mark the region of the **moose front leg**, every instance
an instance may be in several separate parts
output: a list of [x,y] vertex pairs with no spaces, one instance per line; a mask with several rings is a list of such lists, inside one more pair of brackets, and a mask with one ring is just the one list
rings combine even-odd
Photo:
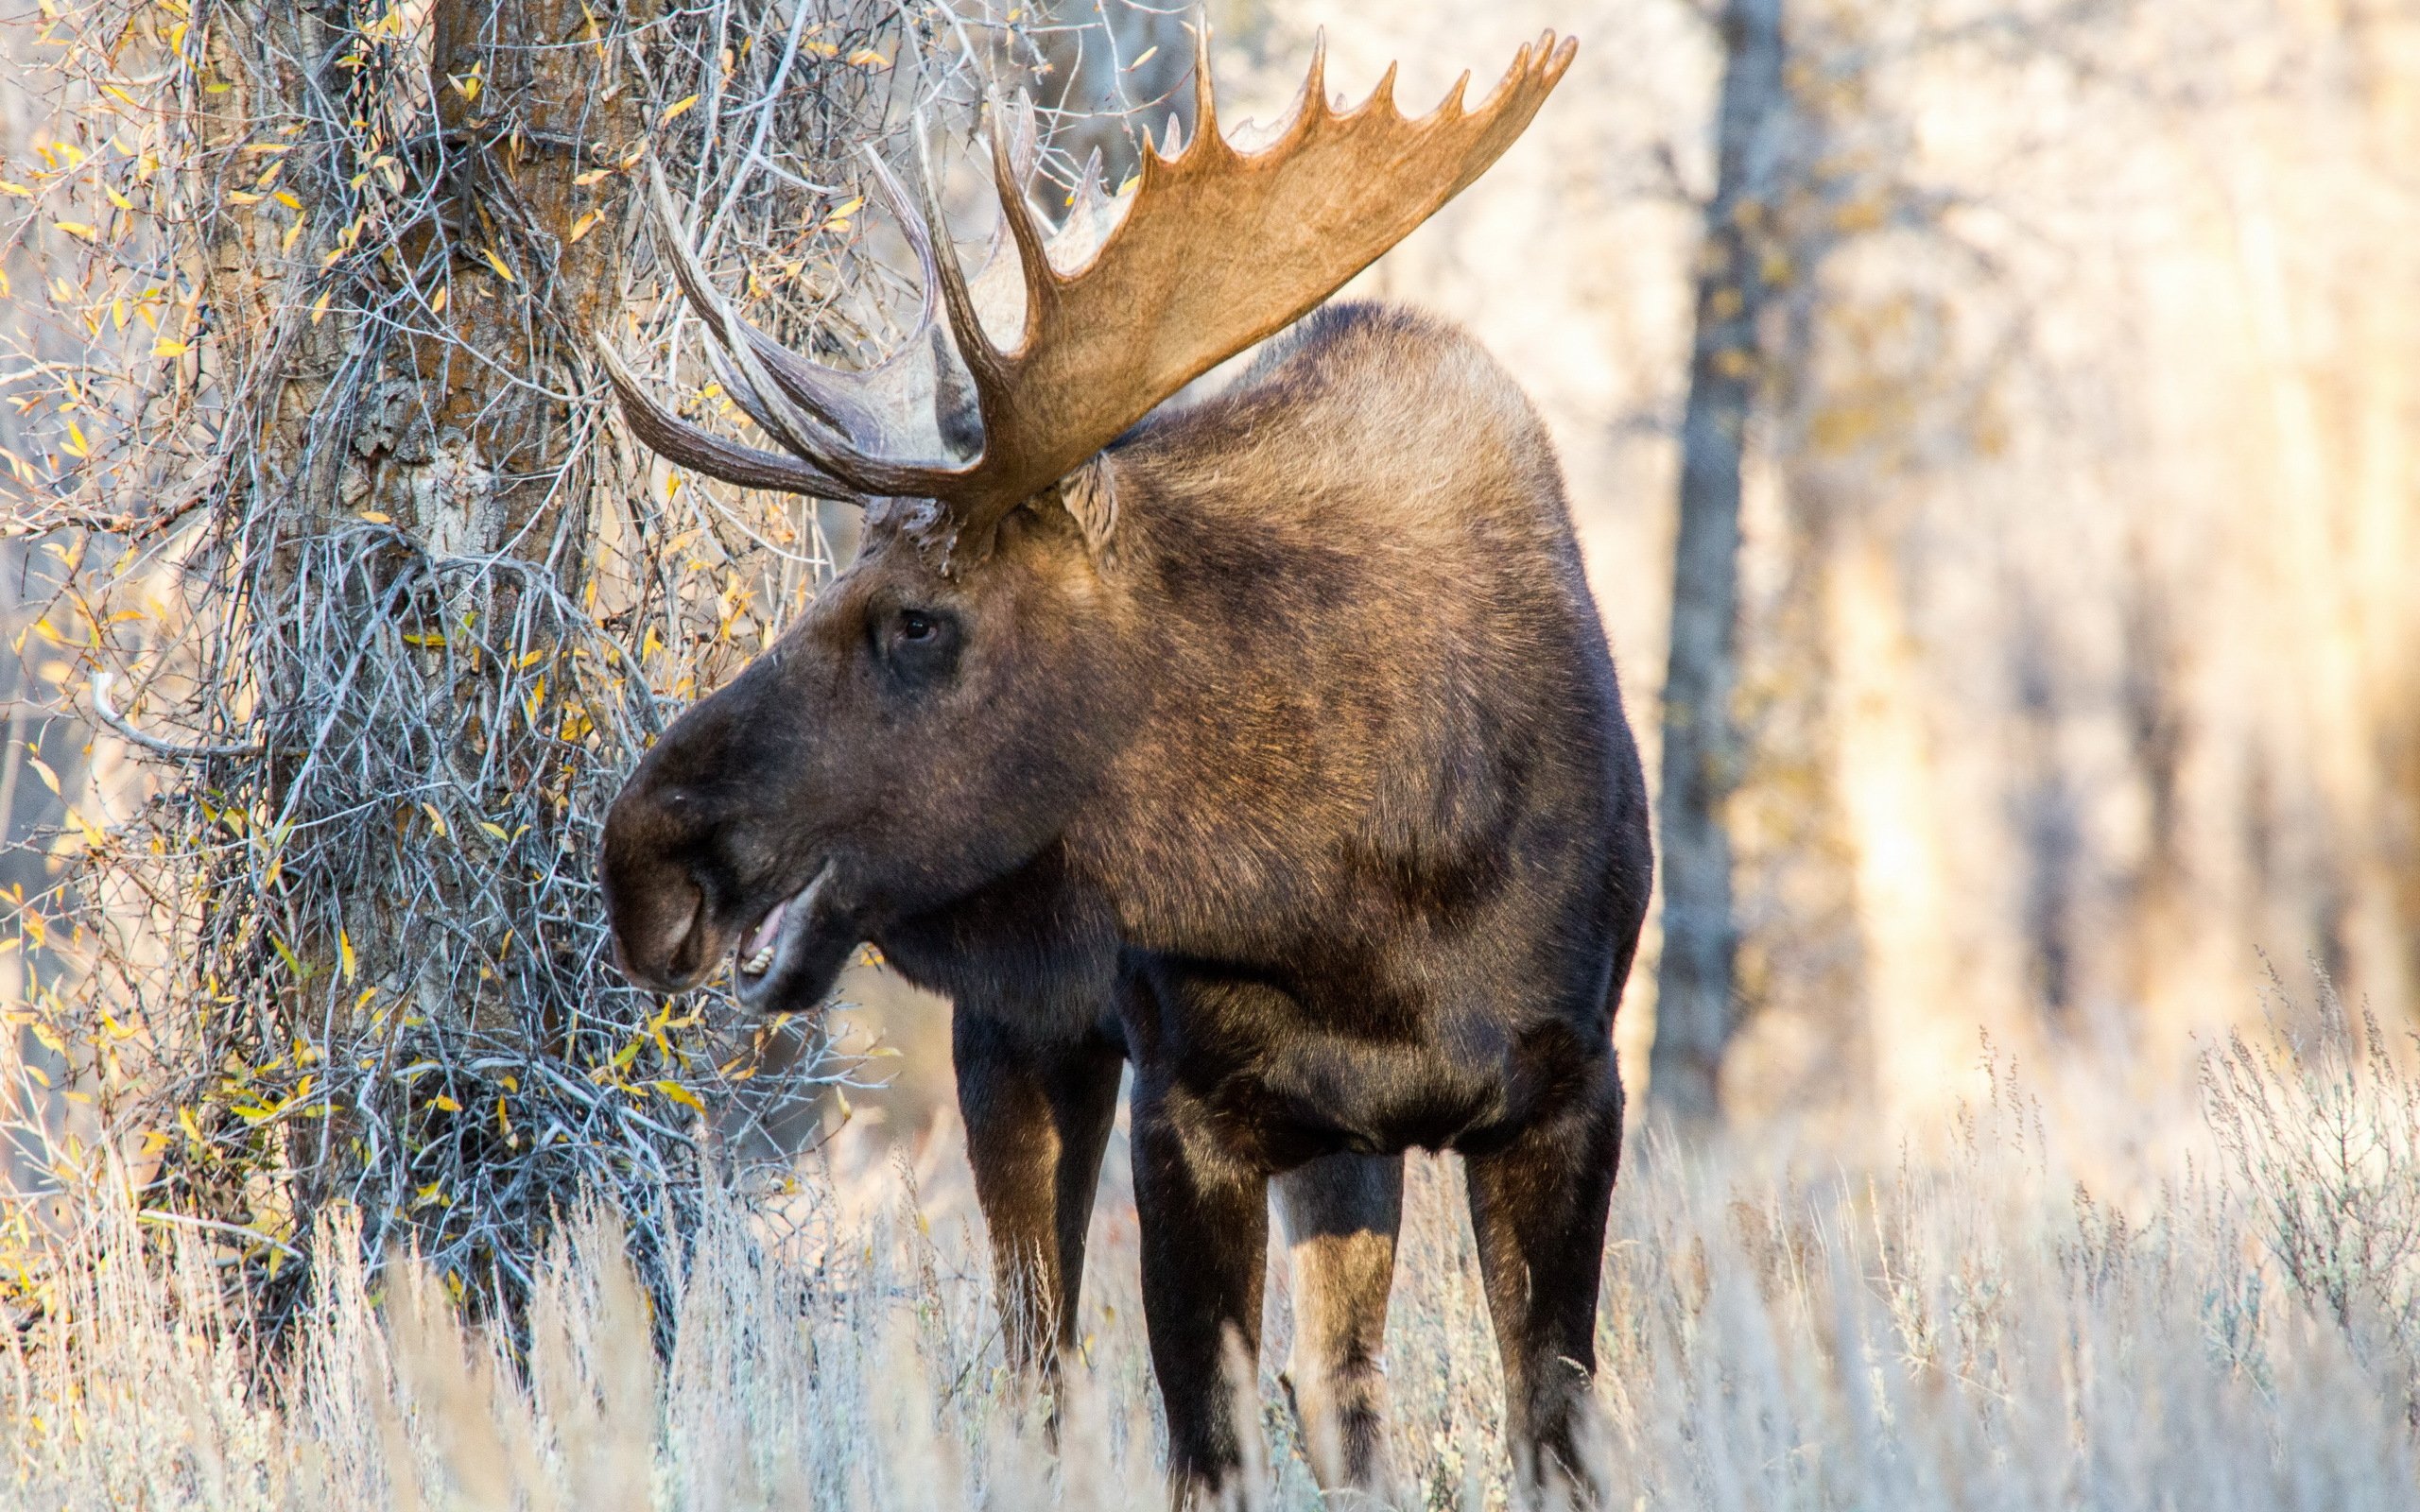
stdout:
[[1602,1500],[1581,1451],[1596,1362],[1594,1341],[1606,1221],[1620,1151],[1622,1093],[1613,1057],[1606,1052],[1582,1063],[1575,1094],[1553,1115],[1531,1124],[1506,1145],[1466,1157],[1467,1188],[1478,1252],[1507,1386],[1507,1429],[1520,1479],[1543,1499],[1568,1495],[1591,1503]]
[[1141,1276],[1148,1336],[1168,1425],[1172,1505],[1216,1506],[1238,1489],[1247,1429],[1236,1414],[1253,1400],[1267,1234],[1266,1174],[1225,1149],[1202,1107],[1184,1092],[1149,1089],[1139,1074],[1132,1108],[1133,1177],[1141,1242]]
[[953,1059],[977,1197],[989,1232],[1007,1356],[1012,1370],[1040,1384],[1055,1376],[1059,1353],[1073,1345],[1089,1221],[1107,1139],[1113,1125],[1124,1056],[1120,1043],[1098,1030],[1054,1038],[962,1007],[953,1020]]
[[1340,1154],[1318,1159],[1275,1179],[1277,1206],[1291,1262],[1294,1329],[1285,1383],[1314,1476],[1322,1489],[1353,1488],[1385,1503],[1395,1489],[1386,1440],[1388,1407],[1383,1360],[1384,1337],[1402,1207],[1403,1158]]

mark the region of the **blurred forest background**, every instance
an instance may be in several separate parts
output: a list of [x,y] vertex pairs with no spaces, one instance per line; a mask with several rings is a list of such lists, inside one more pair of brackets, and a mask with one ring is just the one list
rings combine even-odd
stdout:
[[[1730,971],[1682,1018],[1657,1012],[1662,924],[1653,922],[1620,1024],[1627,1075],[1678,1111],[1887,1143],[1978,1087],[1978,1030],[2036,1069],[2058,1107],[2186,1104],[2196,1038],[2256,1011],[2263,960],[2310,961],[2394,1025],[2420,1014],[2420,12],[2395,3],[2106,0],[1219,0],[1208,9],[1229,119],[1281,114],[1323,26],[1333,88],[1357,100],[1394,59],[1408,112],[1551,26],[1582,39],[1578,64],[1526,138],[1481,181],[1355,285],[1461,320],[1511,368],[1549,419],[1651,776],[1668,730],[1668,666],[1697,679],[1690,765],[1728,906],[1685,919]],[[198,293],[206,260],[341,264],[366,219],[276,206],[277,135],[216,146],[248,223],[146,264],[112,215],[159,165],[150,107],[94,58],[269,34],[278,7],[36,3],[0,27],[0,458],[9,540],[0,547],[1,884],[17,913],[0,959],[22,1112],[19,1180],[38,1184],[78,1115],[48,1101],[78,1075],[43,1006],[101,958],[55,920],[80,908],[137,906],[78,880],[93,855],[156,843],[162,803],[229,776],[280,716],[256,690],[214,705],[168,629],[117,630],[201,579],[222,610],[264,624],[301,536],[266,578],[229,578],[230,517],[274,491],[113,445],[171,390],[224,407],[193,352],[238,336],[238,313]],[[524,823],[442,773],[391,798],[380,841],[421,858],[477,828],[578,860],[576,827],[655,714],[729,674],[848,548],[840,512],[715,495],[602,440],[579,498],[477,455],[499,413],[432,406],[376,362],[339,383],[377,323],[290,286],[282,338],[303,343],[322,387],[263,410],[267,426],[386,425],[308,507],[414,534],[430,561],[539,560],[647,665],[618,745],[546,727],[581,771]],[[1046,110],[1108,111],[1046,141],[1046,172],[1098,144],[1113,161],[1184,98],[1188,11],[1063,0],[1058,10],[994,15],[972,55],[1038,71]],[[289,933],[223,947],[354,1005],[355,972],[407,998],[503,971],[523,903],[504,901],[476,956],[406,939],[403,915],[307,902]],[[1696,413],[1741,437],[1735,608],[1682,662],[1672,660],[1685,422]],[[747,168],[700,174],[697,206],[765,233],[732,243],[751,296],[803,322],[825,309],[781,281],[780,216],[813,229],[837,267],[890,246],[860,194],[740,195]],[[821,8],[663,9],[703,79],[752,77],[735,16],[820,66],[905,74],[899,37]],[[945,1016],[867,967],[851,975],[849,1036],[901,1051],[884,1118],[916,1128],[946,1099]],[[669,66],[626,104],[584,96],[615,143],[582,171],[627,170],[624,145],[707,123],[753,153],[789,150],[790,115],[683,108]],[[507,234],[464,221],[452,306],[412,284],[422,317],[518,295]],[[632,307],[669,355],[678,321],[622,262],[578,263],[570,233],[554,276]],[[143,751],[93,716],[95,672],[140,688],[145,671],[178,687],[141,715],[169,751]],[[261,1056],[212,1105],[264,1123],[311,1084],[301,1049],[276,1077]],[[285,871],[280,831],[244,865],[269,895],[339,875],[329,854]],[[761,1086],[732,1088],[780,1141],[853,1105],[829,1094],[769,1114]],[[901,127],[894,98],[796,148],[830,159]],[[443,34],[463,51],[427,109],[476,117],[481,45]],[[605,413],[591,374],[540,396],[584,446]],[[249,796],[183,814],[295,813],[295,774],[263,766]],[[593,917],[547,988],[553,1003],[602,988]],[[1694,549],[1699,573],[1731,574],[1718,488]],[[603,12],[550,4],[529,13],[592,43]],[[534,909],[594,904],[570,864]],[[556,658],[571,637],[550,630],[484,654]],[[588,247],[644,248],[634,219],[614,214]],[[414,894],[391,868],[357,882],[408,913]],[[552,660],[511,696],[570,699]],[[196,961],[158,945],[114,956],[175,973]],[[577,365],[540,321],[522,356]],[[354,18],[402,38],[425,5]],[[667,1069],[651,1107],[702,1106]],[[484,465],[475,508],[444,489]],[[766,1086],[803,1053],[771,1045]],[[312,798],[332,826],[356,797]],[[448,873],[420,902],[461,903]],[[500,1140],[526,1123],[494,1095]],[[150,396],[101,397],[97,373]]]

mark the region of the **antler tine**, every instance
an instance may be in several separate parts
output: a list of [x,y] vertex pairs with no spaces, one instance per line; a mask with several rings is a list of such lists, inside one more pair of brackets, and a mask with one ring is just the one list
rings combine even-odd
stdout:
[[1323,26],[1315,30],[1311,58],[1306,73],[1302,105],[1298,107],[1298,114],[1304,110],[1325,109],[1326,88],[1324,74],[1326,47]]
[[722,298],[680,226],[677,206],[655,161],[649,159],[648,171],[653,229],[688,302],[703,320],[721,350],[714,354],[717,374],[735,400],[766,432],[786,447],[830,471],[845,473],[856,448],[837,435],[829,438],[834,457],[821,456],[827,438],[817,432],[847,429],[835,416],[833,422],[821,421],[804,413],[801,405],[780,386],[772,382],[755,358],[751,330]]
[[659,172],[649,162],[655,228],[684,293],[717,339],[716,366],[735,402],[772,438],[821,473],[839,479],[855,496],[927,495],[953,469],[876,456],[835,432],[835,428],[810,415],[762,364],[745,325],[717,292],[677,223],[677,211]]
[[994,111],[994,128],[991,134],[994,172],[1001,211],[1019,256],[1026,294],[1024,328],[1018,348],[1019,354],[1029,352],[1044,324],[1046,305],[1055,299],[1057,278],[1048,259],[1046,236],[1035,218],[1007,143],[1007,125]]
[[1092,204],[1106,197],[1105,173],[1101,151],[1097,146],[1089,151],[1070,202],[1072,206]]
[[930,232],[900,181],[871,145],[864,152],[879,194],[898,219],[900,229],[918,263],[920,301],[917,320],[890,354],[867,369],[848,373],[803,358],[743,318],[739,323],[758,361],[792,401],[830,424],[860,450],[871,454],[893,437],[881,413],[865,401],[874,393],[878,377],[904,362],[920,360],[940,304],[938,273]]
[[1224,143],[1217,122],[1215,95],[1211,70],[1210,31],[1206,14],[1197,13],[1196,23],[1189,27],[1195,43],[1194,77],[1194,94],[1196,112],[1193,140]]
[[634,436],[646,446],[676,464],[736,485],[846,501],[862,501],[859,491],[836,477],[797,459],[735,442],[685,421],[658,404],[602,332],[592,340]]
[[[986,335],[961,266],[947,242],[947,221],[939,198],[938,176],[928,159],[923,162],[922,184],[925,217],[941,248],[938,262],[944,312],[960,358],[979,391],[1002,379],[1000,355]],[[921,132],[916,133],[921,159],[926,146]]]
[[920,314],[918,323],[899,348],[902,352],[922,341],[932,325],[940,303],[939,275],[936,251],[931,230],[903,184],[878,153],[870,145],[865,151],[877,186],[895,216],[919,266]]

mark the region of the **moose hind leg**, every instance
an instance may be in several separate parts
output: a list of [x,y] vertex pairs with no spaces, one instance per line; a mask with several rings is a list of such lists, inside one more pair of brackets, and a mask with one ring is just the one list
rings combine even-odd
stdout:
[[1251,1499],[1241,1482],[1248,1443],[1258,1429],[1254,1397],[1268,1220],[1267,1176],[1222,1146],[1204,1109],[1184,1093],[1153,1090],[1138,1075],[1132,1108],[1133,1177],[1141,1243],[1141,1277],[1148,1337],[1168,1426],[1172,1506],[1210,1508],[1233,1498]]
[[960,1010],[953,1022],[953,1059],[977,1197],[989,1230],[1006,1351],[1012,1371],[1045,1383],[1056,1373],[1059,1354],[1073,1343],[1088,1226],[1106,1143],[1113,1125],[1124,1055],[1118,1041],[1098,1031],[1072,1037],[1039,1034],[982,1014]]
[[1507,1395],[1507,1430],[1520,1480],[1535,1491],[1593,1503],[1602,1500],[1582,1453],[1593,1411],[1594,1340],[1606,1223],[1621,1143],[1622,1094],[1614,1058],[1607,1053],[1590,1057],[1577,1073],[1581,1085],[1555,1114],[1530,1125],[1507,1144],[1465,1159],[1469,1204],[1486,1295],[1502,1361]]
[[1396,1490],[1387,1446],[1388,1400],[1383,1360],[1384,1337],[1402,1207],[1404,1158],[1340,1154],[1313,1160],[1275,1179],[1276,1204],[1291,1263],[1294,1331],[1284,1380],[1314,1477],[1323,1490],[1357,1489],[1383,1503]]

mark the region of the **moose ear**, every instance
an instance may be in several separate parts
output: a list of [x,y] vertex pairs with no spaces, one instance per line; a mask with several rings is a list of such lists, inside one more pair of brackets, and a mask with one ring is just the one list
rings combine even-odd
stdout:
[[1060,500],[1074,522],[1091,554],[1098,558],[1109,549],[1118,518],[1115,464],[1106,454],[1097,454],[1060,483],[1058,490]]

